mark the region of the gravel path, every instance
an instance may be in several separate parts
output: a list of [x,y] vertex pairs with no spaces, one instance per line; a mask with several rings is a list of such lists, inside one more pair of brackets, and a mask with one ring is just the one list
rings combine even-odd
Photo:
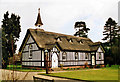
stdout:
[[[45,73],[43,72],[26,72],[14,71],[14,75],[15,79],[22,80],[33,80],[33,76],[38,74],[39,73]],[[12,80],[13,75],[13,71],[10,70],[0,69],[0,80]]]

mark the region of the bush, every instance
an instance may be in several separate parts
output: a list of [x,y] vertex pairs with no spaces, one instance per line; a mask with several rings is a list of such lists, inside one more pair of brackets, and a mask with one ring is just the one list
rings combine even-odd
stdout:
[[85,68],[88,69],[88,67]]
[[96,64],[96,68],[100,68],[100,67],[99,63],[97,66]]
[[70,68],[67,68],[67,70],[70,70]]
[[86,69],[87,65],[88,67],[88,62],[86,62],[84,64]]
[[60,64],[60,68],[63,69],[63,64]]
[[74,70],[72,67],[71,70]]
[[80,68],[77,68],[78,71]]

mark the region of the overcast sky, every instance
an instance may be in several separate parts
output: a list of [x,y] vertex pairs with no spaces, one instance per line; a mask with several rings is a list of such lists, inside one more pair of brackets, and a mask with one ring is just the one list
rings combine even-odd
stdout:
[[[74,26],[75,22],[79,21],[83,21],[86,22],[87,27],[90,28],[89,34],[88,36],[91,40],[95,42],[98,41],[102,41],[103,36],[102,34],[104,25],[108,18],[111,17],[118,22],[118,1],[120,0],[0,0],[0,20],[1,22],[2,21],[4,13],[7,11],[9,11],[9,13],[15,13],[15,14],[20,16],[22,18],[20,19],[21,29],[20,38],[18,42],[17,43],[17,50],[18,50],[21,44],[26,33],[27,29],[31,28],[35,28],[34,24],[35,24],[37,18],[38,12],[38,8],[40,8],[41,16],[43,24],[42,29],[45,29],[43,30],[54,32],[66,34],[73,35],[75,32]],[[2,23],[0,22],[0,26]]]

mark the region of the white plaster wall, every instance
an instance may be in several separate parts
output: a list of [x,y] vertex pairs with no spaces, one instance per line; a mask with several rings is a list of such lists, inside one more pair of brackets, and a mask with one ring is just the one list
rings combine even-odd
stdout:
[[27,42],[27,44],[31,43],[35,42],[34,41],[31,36],[30,36]]
[[[29,38],[27,42],[27,45],[25,45],[25,48],[23,49],[23,53],[22,53],[22,61],[41,61],[41,50],[39,50],[39,48],[37,46],[36,43],[34,43],[34,41],[31,36]],[[27,65],[27,66],[41,66],[41,62],[22,62],[22,65]],[[32,51],[32,59],[29,59],[29,51],[28,51],[29,50],[28,47],[30,43],[32,43],[33,49],[32,49],[33,51]],[[44,61],[44,54],[42,50],[42,61]],[[44,66],[44,63],[42,63],[43,65],[42,66]],[[33,43],[34,43],[34,44]]]
[[[96,64],[104,64],[104,59],[104,54],[101,48],[99,47],[96,54],[96,60],[103,60],[103,61],[96,61]],[[101,59],[99,59],[99,51],[101,54]]]
[[[91,64],[91,61],[87,61],[88,60],[92,59],[91,58],[91,57],[90,53],[88,57],[90,58],[86,59],[86,61],[80,61],[79,60],[85,60],[85,53],[81,52],[78,52],[78,60],[77,60],[75,61],[79,61],[80,62],[60,62],[59,64],[63,64],[64,66],[71,65],[84,65],[86,63],[84,62],[88,62],[88,64]],[[76,52],[66,52],[67,54],[67,61],[71,60],[75,60],[75,53]],[[60,52],[60,56],[59,57],[61,61],[62,61],[62,52]],[[60,66],[61,65],[59,65],[59,66]]]

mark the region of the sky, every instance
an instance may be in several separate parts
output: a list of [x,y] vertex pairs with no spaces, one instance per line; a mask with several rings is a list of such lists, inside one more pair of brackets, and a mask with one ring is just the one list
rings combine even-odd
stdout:
[[94,42],[101,41],[102,43],[103,33],[103,29],[106,22],[109,17],[113,18],[117,23],[118,21],[118,4],[119,0],[0,0],[0,25],[2,25],[1,21],[2,21],[4,13],[6,13],[6,11],[9,11],[9,14],[14,13],[17,15],[18,15],[22,18],[20,19],[21,31],[19,41],[15,44],[17,44],[17,52],[25,36],[27,29],[32,28],[36,28],[35,25],[34,25],[37,19],[38,12],[38,8],[40,8],[41,20],[42,18],[43,25],[44,26],[40,27],[46,31],[61,33],[71,35],[73,35],[75,32],[74,26],[75,22],[82,21],[86,22],[87,28],[90,28],[90,30],[88,34],[88,37]]

